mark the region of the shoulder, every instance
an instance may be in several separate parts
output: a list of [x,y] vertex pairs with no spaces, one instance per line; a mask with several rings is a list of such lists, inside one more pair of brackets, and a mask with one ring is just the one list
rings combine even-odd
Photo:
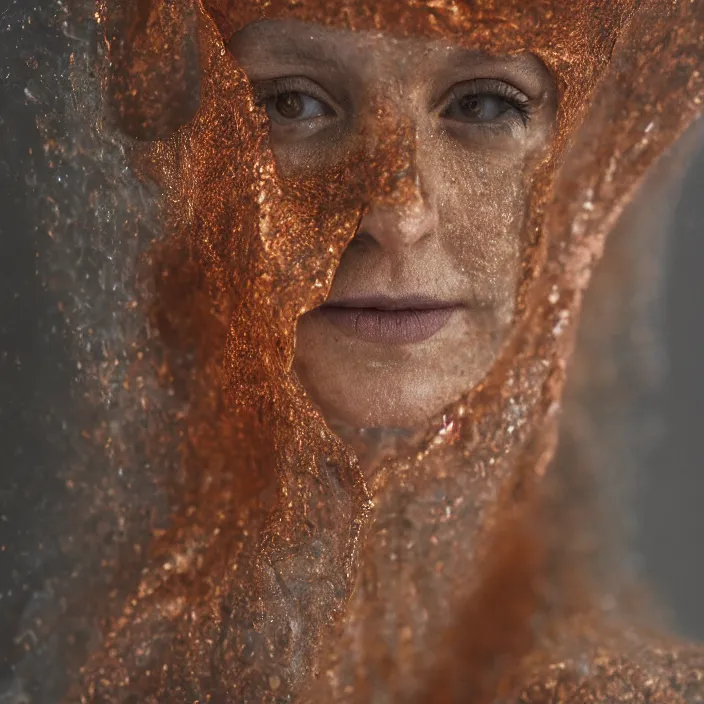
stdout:
[[551,659],[551,662],[524,670],[521,684],[510,699],[502,700],[502,704],[595,704],[704,704],[704,646],[670,644],[662,647],[650,644],[640,648],[626,647],[622,650],[595,648],[580,655],[561,660]]

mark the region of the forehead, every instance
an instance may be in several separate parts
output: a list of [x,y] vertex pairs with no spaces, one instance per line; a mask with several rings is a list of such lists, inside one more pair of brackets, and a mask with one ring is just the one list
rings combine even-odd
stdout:
[[205,0],[204,5],[214,17],[226,40],[245,25],[259,19],[296,19],[353,30],[377,30],[395,33],[400,36],[426,36],[443,37],[465,45],[474,44],[483,49],[493,45],[503,45],[504,51],[509,43],[516,41],[541,43],[549,41],[564,45],[571,44],[576,51],[585,42],[608,41],[637,0],[494,0],[364,0],[215,0]]
[[608,62],[614,45],[638,0],[246,0],[204,0],[204,7],[213,18],[225,42],[249,23],[269,19],[292,19],[356,31],[381,31],[401,37],[424,37],[447,41],[466,49],[498,54],[507,54],[524,51],[535,54],[555,74],[568,105],[587,94]]
[[388,77],[394,80],[405,77],[422,80],[439,72],[448,80],[462,81],[466,76],[467,66],[486,69],[498,77],[521,75],[528,94],[537,96],[543,89],[541,78],[545,70],[544,65],[531,54],[523,51],[493,56],[479,50],[465,48],[445,39],[418,36],[402,37],[376,30],[353,31],[309,22],[276,19],[256,21],[247,25],[233,35],[228,46],[246,70],[262,71],[261,66],[274,63],[278,73],[283,69],[297,71],[303,66],[317,73],[322,64],[327,72],[339,72],[381,80]]

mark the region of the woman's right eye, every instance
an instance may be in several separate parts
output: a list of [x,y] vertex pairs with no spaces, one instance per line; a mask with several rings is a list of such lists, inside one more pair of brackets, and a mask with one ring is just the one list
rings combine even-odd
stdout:
[[321,101],[308,94],[298,91],[280,92],[266,99],[265,105],[269,118],[279,124],[286,125],[306,121],[333,114],[331,108]]

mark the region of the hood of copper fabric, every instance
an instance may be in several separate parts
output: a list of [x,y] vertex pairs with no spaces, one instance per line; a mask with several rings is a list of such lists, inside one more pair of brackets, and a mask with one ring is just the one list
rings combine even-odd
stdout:
[[[553,454],[555,421],[580,302],[609,228],[647,169],[701,111],[703,85],[700,71],[701,3],[622,0],[583,2],[463,2],[419,0],[400,3],[207,1],[199,19],[202,77],[200,107],[195,117],[171,137],[139,150],[139,169],[157,179],[176,211],[154,256],[161,269],[154,315],[164,331],[196,348],[195,361],[182,373],[192,401],[186,423],[194,440],[183,458],[186,481],[174,489],[179,509],[169,530],[155,543],[138,592],[108,630],[107,642],[89,666],[84,687],[111,702],[131,693],[144,701],[287,701],[300,696],[315,701],[440,701],[454,689],[438,683],[435,652],[461,611],[478,627],[476,638],[462,648],[467,660],[461,692],[474,702],[491,701],[500,686],[487,664],[500,657],[519,658],[539,647],[530,623],[544,608],[545,550],[530,528],[536,490]],[[323,301],[338,261],[369,199],[389,188],[389,175],[405,168],[404,131],[397,129],[374,159],[340,164],[332,174],[295,183],[281,181],[266,142],[266,125],[243,74],[223,42],[250,21],[283,17],[403,35],[431,35],[490,52],[534,51],[557,77],[560,94],[557,146],[534,180],[519,311],[513,334],[484,381],[461,397],[413,446],[386,462],[368,485],[352,452],[329,430],[290,371],[296,317]],[[500,593],[509,615],[496,621],[491,596]]]

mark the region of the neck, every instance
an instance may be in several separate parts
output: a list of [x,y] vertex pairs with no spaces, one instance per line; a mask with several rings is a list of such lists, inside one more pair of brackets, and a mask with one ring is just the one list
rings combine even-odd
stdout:
[[448,681],[459,681],[464,691],[474,692],[473,702],[481,703],[486,692],[494,694],[498,685],[489,665],[496,660],[518,659],[532,642],[535,617],[543,608],[540,590],[544,584],[545,557],[531,500],[524,498],[515,503],[516,483],[512,475],[488,489],[486,477],[459,471],[430,471],[418,480],[412,480],[401,463],[381,465],[374,491],[374,513],[362,553],[354,593],[336,634],[335,658],[323,656],[322,668],[330,677],[320,680],[320,700],[377,702],[414,701],[428,682],[434,682],[438,673],[459,668]]

